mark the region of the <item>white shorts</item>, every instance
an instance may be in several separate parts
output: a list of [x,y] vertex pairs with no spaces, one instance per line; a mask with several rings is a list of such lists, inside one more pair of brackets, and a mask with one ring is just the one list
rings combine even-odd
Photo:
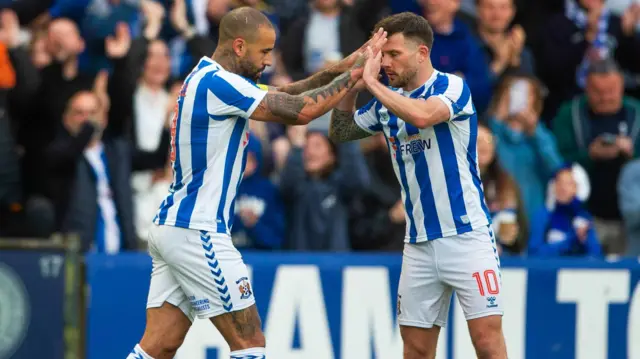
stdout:
[[192,322],[195,314],[202,319],[210,318],[222,314],[247,308],[255,303],[246,267],[239,252],[234,246],[229,236],[197,230],[155,224],[150,230],[148,243],[153,265],[147,308],[157,308],[166,302],[179,307]]
[[483,227],[467,233],[414,244],[406,243],[404,248],[402,268],[398,292],[397,312],[399,325],[430,328],[434,325],[445,327],[449,312],[452,290],[455,292],[467,320],[486,316],[503,314],[501,295],[501,277],[499,259],[497,253],[493,231],[488,227]]

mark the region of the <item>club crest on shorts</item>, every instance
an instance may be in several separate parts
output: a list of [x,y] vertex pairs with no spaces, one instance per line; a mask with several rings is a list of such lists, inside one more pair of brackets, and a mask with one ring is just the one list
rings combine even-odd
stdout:
[[246,299],[250,297],[252,295],[251,286],[249,282],[247,277],[242,277],[236,281],[236,285],[237,283],[240,293],[241,294],[240,299]]

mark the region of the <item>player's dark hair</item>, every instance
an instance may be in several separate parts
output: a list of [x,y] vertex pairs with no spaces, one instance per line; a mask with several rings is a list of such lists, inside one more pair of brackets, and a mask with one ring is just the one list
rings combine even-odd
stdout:
[[416,14],[409,12],[403,12],[381,19],[374,27],[374,34],[381,27],[387,32],[387,36],[390,37],[395,34],[402,33],[406,38],[410,38],[425,45],[430,49],[432,48],[434,37],[432,28],[425,18]]
[[264,26],[273,28],[273,26],[269,19],[260,11],[247,6],[234,9],[223,16],[219,25],[219,41],[222,42],[238,38],[242,38],[248,41],[252,41],[255,37],[260,27]]

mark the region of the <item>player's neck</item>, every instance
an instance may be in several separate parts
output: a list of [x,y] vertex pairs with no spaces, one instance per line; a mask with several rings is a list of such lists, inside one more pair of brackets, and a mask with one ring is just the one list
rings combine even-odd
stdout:
[[237,56],[233,52],[231,49],[226,48],[223,46],[219,46],[216,50],[212,56],[212,59],[225,69],[227,71],[234,73],[239,73],[240,68],[237,60]]
[[411,81],[402,89],[408,91],[412,91],[420,87],[426,83],[430,79],[432,75],[435,70],[431,63],[423,64]]

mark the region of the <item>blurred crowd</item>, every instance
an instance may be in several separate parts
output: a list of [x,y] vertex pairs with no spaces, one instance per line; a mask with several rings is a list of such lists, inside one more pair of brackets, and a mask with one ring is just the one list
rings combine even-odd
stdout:
[[[145,248],[148,228],[173,178],[168,153],[170,142],[169,126],[182,80],[201,56],[211,56],[216,46],[219,19],[229,10],[244,5],[262,10],[279,30],[273,65],[264,72],[261,83],[280,85],[299,80],[336,63],[364,44],[378,19],[395,12],[413,11],[428,19],[436,36],[430,59],[438,70],[458,74],[467,80],[479,115],[478,158],[486,197],[502,255],[538,257],[627,255],[640,256],[640,57],[640,2],[629,0],[285,0],[0,0],[0,236],[45,238],[56,232],[79,233],[85,250],[111,253]],[[399,186],[390,161],[388,145],[381,134],[356,142],[336,145],[327,138],[330,113],[305,126],[289,127],[252,121],[245,176],[238,190],[232,241],[240,248],[310,251],[401,251],[405,232],[405,215]],[[362,105],[370,99],[369,94],[358,99]]]

